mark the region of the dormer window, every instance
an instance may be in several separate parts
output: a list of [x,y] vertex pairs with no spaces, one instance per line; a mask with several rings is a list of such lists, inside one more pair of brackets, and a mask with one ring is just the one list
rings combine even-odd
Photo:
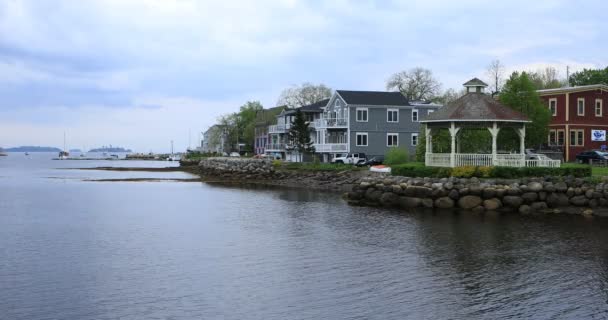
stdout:
[[488,85],[479,79],[477,78],[474,78],[463,84],[463,85],[466,89],[467,94],[468,93],[484,93],[485,89]]

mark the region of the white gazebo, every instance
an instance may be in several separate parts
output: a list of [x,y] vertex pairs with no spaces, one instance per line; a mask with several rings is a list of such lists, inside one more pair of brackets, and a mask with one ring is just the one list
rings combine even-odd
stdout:
[[[464,84],[467,91],[465,95],[428,116],[420,122],[426,125],[426,151],[425,162],[426,166],[450,167],[471,166],[498,166],[521,167],[531,166],[550,167],[560,167],[560,161],[550,159],[539,154],[532,159],[526,159],[525,150],[525,124],[530,122],[526,116],[501,104],[490,95],[485,94],[484,90],[487,85],[481,80],[474,78]],[[460,133],[463,128],[487,129],[491,133],[492,145],[492,150],[490,154],[470,153],[460,153]],[[502,128],[513,128],[519,137],[520,143],[519,153],[497,153],[497,137]],[[439,129],[448,129],[451,139],[451,153],[433,153],[432,134]]]

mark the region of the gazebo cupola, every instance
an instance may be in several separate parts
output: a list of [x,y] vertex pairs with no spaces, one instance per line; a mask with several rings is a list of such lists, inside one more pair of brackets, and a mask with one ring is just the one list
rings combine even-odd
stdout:
[[[473,79],[463,84],[467,91],[465,95],[419,121],[426,125],[425,133],[426,137],[426,152],[425,162],[427,166],[453,167],[468,166],[512,166],[516,167],[529,166],[559,166],[561,161],[548,159],[526,160],[525,155],[525,124],[530,122],[526,116],[502,104],[490,95],[483,93],[487,84],[477,78]],[[465,128],[469,129],[488,130],[491,136],[491,153],[460,153],[460,140],[462,132]],[[506,128],[514,130],[519,137],[520,147],[517,153],[498,153],[497,138],[500,130]],[[451,153],[433,153],[432,136],[440,129],[447,129],[451,139]]]
[[463,84],[463,85],[466,89],[467,94],[468,93],[484,93],[485,88],[488,86],[486,83],[476,77],[472,79]]

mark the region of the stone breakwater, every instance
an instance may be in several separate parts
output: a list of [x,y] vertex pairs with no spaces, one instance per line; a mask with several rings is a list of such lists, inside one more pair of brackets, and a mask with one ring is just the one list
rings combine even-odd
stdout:
[[323,190],[339,192],[346,192],[352,190],[353,186],[361,181],[362,177],[374,174],[366,171],[320,171],[292,170],[286,169],[281,166],[274,167],[272,160],[243,158],[232,158],[218,157],[216,158],[207,158],[200,161],[199,166],[200,173],[204,181],[213,182],[223,182],[243,184],[254,184]]
[[512,180],[489,180],[450,178],[435,179],[427,178],[387,177],[379,178],[366,177],[362,179],[358,184],[354,185],[352,190],[344,195],[349,204],[358,205],[392,207],[407,209],[414,208],[445,209],[458,209],[471,210],[475,212],[495,211],[502,212],[518,212],[522,214],[565,213],[591,215],[608,216],[608,181],[597,183],[588,183],[584,179],[559,177],[553,178],[535,178]]

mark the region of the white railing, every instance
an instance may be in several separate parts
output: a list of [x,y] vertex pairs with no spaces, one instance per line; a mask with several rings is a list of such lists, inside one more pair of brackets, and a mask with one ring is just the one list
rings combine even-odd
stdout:
[[450,167],[450,154],[446,154],[440,153],[439,154],[427,153],[425,159],[425,165],[428,166],[449,167]]
[[267,152],[268,151],[281,151],[285,150],[285,144],[278,143],[276,144],[267,144],[265,148]]
[[348,119],[346,118],[325,118],[321,119],[318,119],[314,121],[314,123],[313,127],[318,128],[347,128],[348,126]]
[[291,128],[291,124],[278,124],[276,125],[271,125],[268,127],[268,131],[270,134],[275,133],[284,133]]
[[[454,154],[454,167],[469,166],[495,166],[518,167],[560,167],[562,161],[550,159],[546,157],[541,157],[540,159],[530,160],[525,160],[525,155],[517,154],[497,154],[495,160],[492,159],[492,154]],[[447,153],[427,153],[425,159],[425,164],[428,166],[447,167],[451,167],[451,154]]]
[[492,154],[455,154],[455,167],[468,166],[492,166],[493,161],[492,160]]
[[327,144],[314,144],[315,150],[315,152],[347,152],[348,150],[348,144],[346,143],[331,143]]

